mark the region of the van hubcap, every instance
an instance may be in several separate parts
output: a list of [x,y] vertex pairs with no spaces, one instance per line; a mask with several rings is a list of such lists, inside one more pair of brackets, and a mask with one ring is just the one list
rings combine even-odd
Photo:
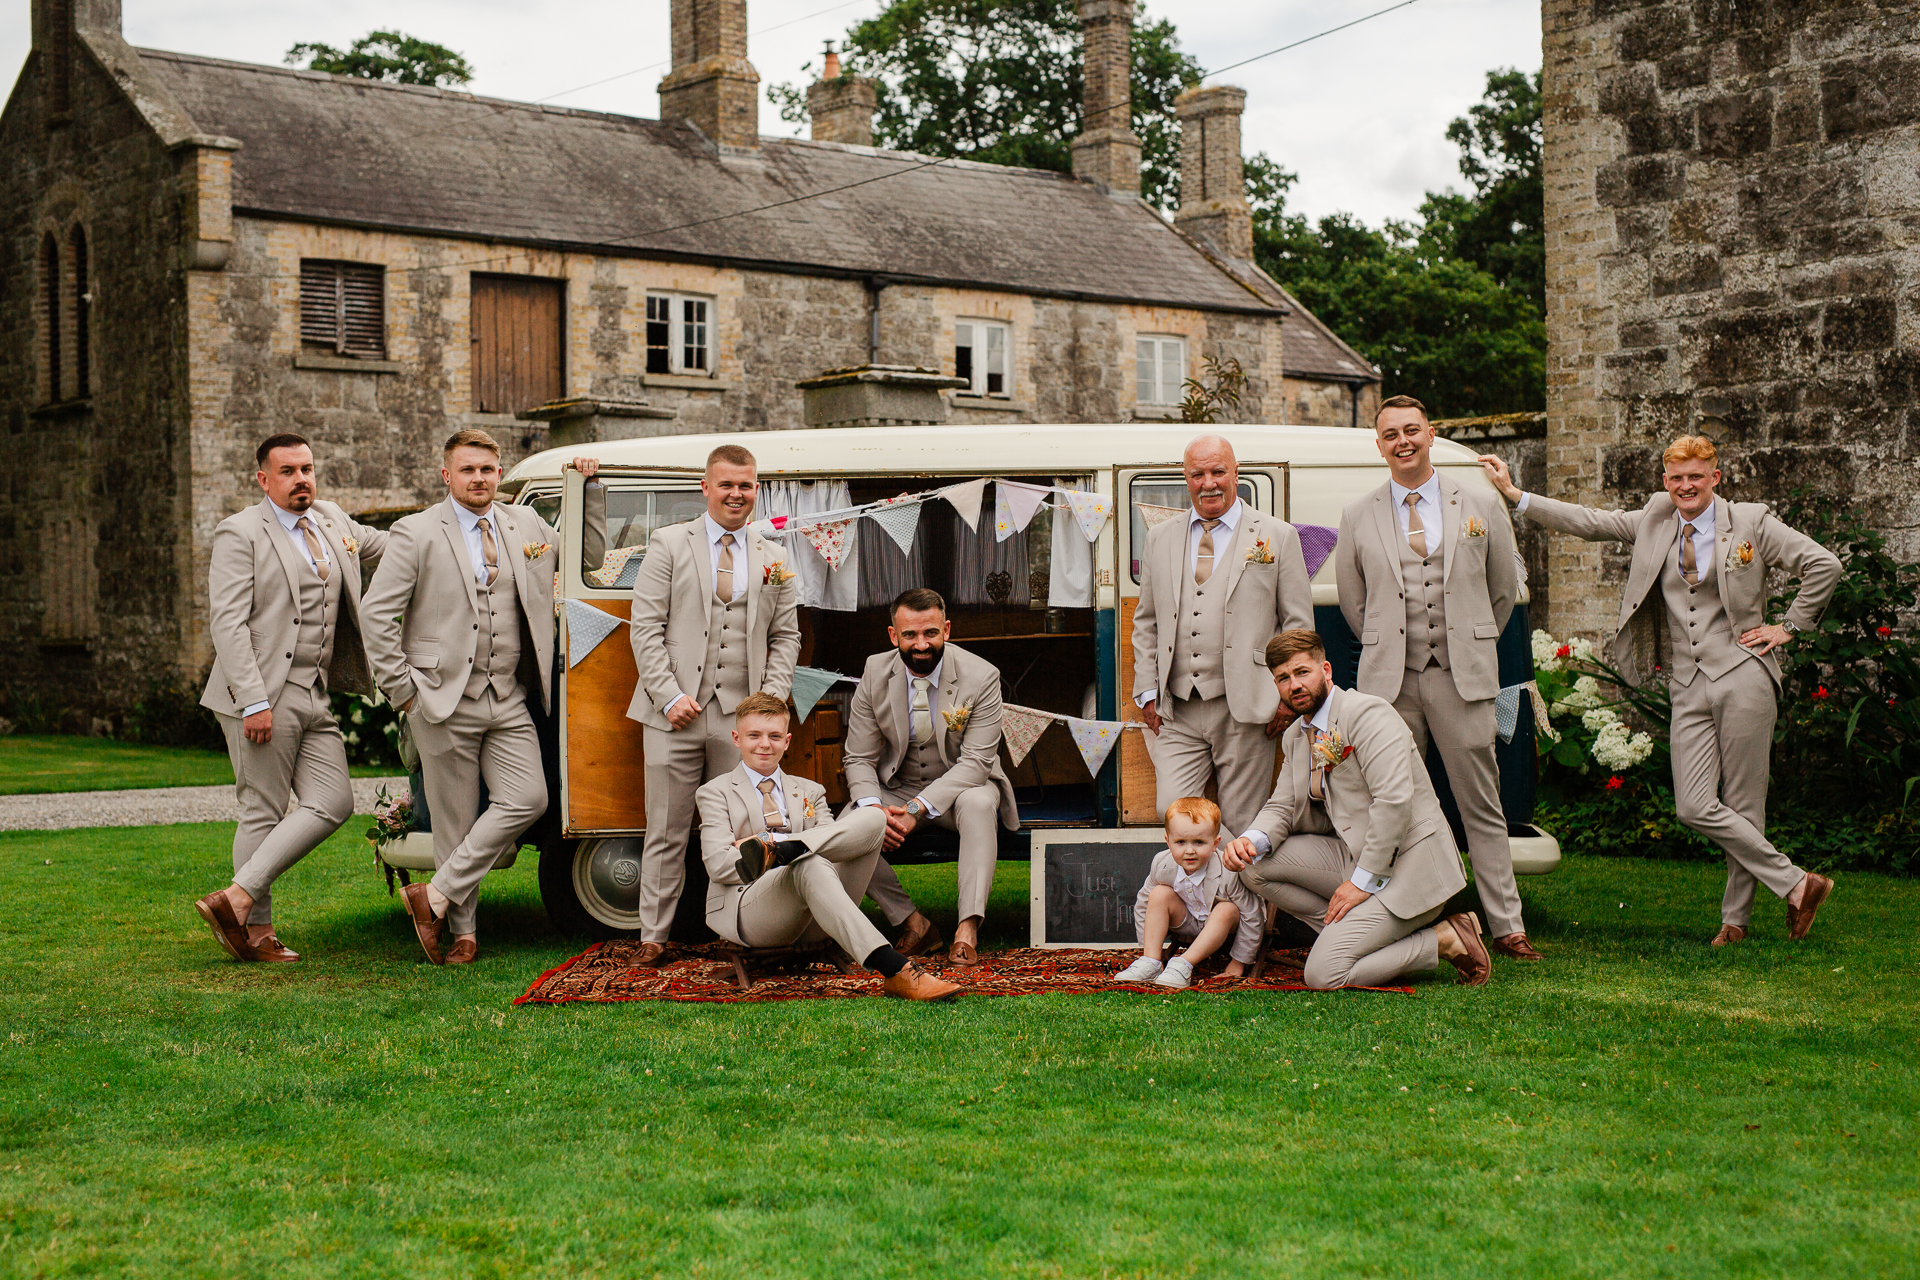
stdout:
[[584,840],[577,845],[573,863],[573,883],[577,898],[588,914],[600,923],[616,929],[635,930],[640,926],[638,907],[642,839],[629,837]]

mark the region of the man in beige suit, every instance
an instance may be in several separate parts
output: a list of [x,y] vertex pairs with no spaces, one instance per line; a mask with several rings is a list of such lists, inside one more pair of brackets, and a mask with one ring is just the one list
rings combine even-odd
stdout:
[[[195,904],[222,947],[237,960],[291,962],[300,958],[277,939],[271,919],[271,886],[281,874],[335,832],[352,815],[353,801],[344,741],[330,710],[330,692],[372,693],[359,623],[361,562],[378,562],[389,534],[355,523],[338,505],[319,499],[311,446],[297,434],[268,437],[256,450],[257,480],[266,494],[260,503],[224,520],[214,532],[209,579],[209,627],[216,658],[201,703],[217,714],[228,744],[241,812],[233,843],[234,882]],[[301,802],[290,813],[290,794]]]
[[1184,451],[1183,468],[1193,507],[1187,518],[1167,520],[1148,533],[1142,560],[1141,590],[1131,632],[1135,659],[1133,695],[1150,731],[1147,744],[1156,775],[1156,807],[1161,814],[1175,798],[1202,794],[1212,773],[1227,830],[1238,830],[1251,819],[1271,786],[1276,737],[1285,723],[1270,677],[1260,663],[1265,643],[1279,630],[1313,627],[1311,591],[1297,531],[1287,523],[1254,510],[1239,498],[1237,460],[1228,441],[1212,435],[1195,438]]
[[1510,517],[1495,491],[1477,484],[1463,485],[1436,472],[1429,461],[1434,435],[1423,404],[1408,395],[1384,400],[1375,422],[1376,444],[1391,468],[1388,482],[1345,506],[1336,551],[1340,608],[1361,647],[1356,689],[1391,702],[1410,728],[1423,759],[1430,739],[1436,742],[1463,820],[1471,864],[1495,951],[1527,962],[1541,959],[1526,937],[1501,798],[1497,759],[1495,701],[1499,690],[1498,643],[1518,596],[1520,578]]
[[[1756,881],[1786,900],[1790,938],[1803,938],[1833,886],[1831,879],[1799,869],[1764,837],[1764,814],[1781,668],[1774,650],[1817,622],[1842,574],[1834,553],[1772,517],[1764,503],[1730,503],[1714,495],[1720,476],[1715,445],[1704,436],[1681,436],[1662,453],[1664,492],[1635,512],[1600,511],[1521,492],[1498,457],[1479,458],[1499,490],[1527,516],[1552,529],[1588,540],[1616,540],[1632,546],[1632,559],[1609,657],[1632,685],[1661,669],[1668,673],[1671,699],[1670,745],[1677,816],[1727,855],[1728,878],[1715,947],[1739,942],[1748,935]],[[1766,625],[1767,575],[1774,568],[1800,579],[1800,592],[1780,625]]]
[[1229,845],[1222,858],[1255,893],[1312,927],[1319,934],[1305,967],[1305,983],[1314,988],[1388,985],[1407,973],[1431,971],[1445,958],[1459,970],[1463,985],[1485,985],[1492,967],[1473,912],[1440,918],[1444,905],[1466,882],[1461,861],[1409,728],[1388,702],[1368,694],[1336,688],[1318,633],[1296,629],[1274,637],[1265,651],[1280,697],[1295,718],[1283,737],[1284,764],[1271,796],[1248,831]]
[[820,783],[786,774],[779,765],[791,740],[789,709],[784,700],[768,693],[752,693],[738,703],[732,735],[742,763],[703,785],[695,796],[701,824],[701,852],[709,874],[706,923],[720,936],[748,947],[773,947],[830,937],[848,957],[883,975],[885,993],[915,1000],[950,1000],[961,988],[932,977],[897,952],[857,906],[879,859],[887,824],[883,809],[854,807],[835,821]]
[[800,647],[797,579],[783,548],[747,529],[758,491],[756,464],[751,453],[738,445],[722,445],[710,453],[701,485],[708,509],[700,518],[654,531],[634,583],[630,635],[639,678],[626,715],[644,725],[646,832],[642,848],[638,909],[642,942],[634,959],[643,965],[657,964],[663,954],[685,879],[686,842],[695,816],[694,795],[702,783],[736,767],[740,758],[731,736],[733,714],[742,699],[757,691],[787,698]]
[[[958,833],[958,923],[948,960],[963,967],[978,964],[978,937],[998,860],[997,824],[1016,831],[1021,823],[1012,787],[998,760],[1002,731],[1001,675],[994,665],[948,642],[951,627],[942,596],[930,589],[916,588],[904,592],[891,604],[889,636],[896,648],[870,657],[852,701],[843,750],[844,772],[856,805],[884,808],[888,816],[885,850],[891,853],[921,824],[930,821]],[[938,944],[930,923],[915,909],[889,864],[880,862],[868,890],[891,924],[908,926],[899,945],[908,955]]]
[[[436,872],[429,883],[407,885],[402,895],[423,949],[432,963],[471,963],[477,956],[477,896],[482,878],[547,808],[547,785],[527,694],[536,688],[543,708],[549,708],[555,632],[554,587],[561,535],[529,507],[495,502],[501,470],[498,444],[483,430],[456,432],[444,446],[442,476],[449,489],[449,500],[399,520],[365,600],[366,648],[381,689],[410,719],[432,815]],[[586,477],[583,544],[586,562],[597,564],[604,551],[605,490],[593,479],[598,461],[582,458],[570,464]],[[449,926],[455,938],[443,951],[440,933]],[[482,780],[490,803],[478,811]]]

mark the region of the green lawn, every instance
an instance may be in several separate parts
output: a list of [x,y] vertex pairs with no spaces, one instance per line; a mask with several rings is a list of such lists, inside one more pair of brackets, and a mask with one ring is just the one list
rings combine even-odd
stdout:
[[[91,737],[17,735],[0,738],[0,795],[233,784],[233,773],[226,754],[193,749],[149,746]],[[390,768],[354,767],[352,776],[383,777],[397,772]]]
[[[550,932],[538,904],[532,857],[486,886],[480,964],[463,971],[427,967],[356,835],[343,834],[282,880],[278,921],[301,966],[239,967],[222,958],[188,904],[225,879],[226,825],[0,836],[0,1274],[27,1276],[1214,1276],[1920,1275],[1913,938],[1920,884],[1849,874],[1807,943],[1785,944],[1779,904],[1763,907],[1759,940],[1713,952],[1720,873],[1698,865],[1587,860],[1523,887],[1545,966],[1501,965],[1489,989],[1422,982],[1415,997],[1361,993],[982,998],[938,1008],[890,1002],[510,1007],[531,978],[578,949]],[[1024,935],[1025,866],[1002,868],[989,933]],[[951,923],[951,867],[902,873]]]

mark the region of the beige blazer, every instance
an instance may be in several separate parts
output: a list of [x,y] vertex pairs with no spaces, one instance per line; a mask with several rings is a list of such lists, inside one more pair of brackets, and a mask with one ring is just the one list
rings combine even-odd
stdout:
[[[938,813],[948,815],[961,792],[991,782],[1000,793],[999,818],[1006,830],[1019,830],[1020,820],[1013,789],[999,762],[1003,712],[998,667],[950,642],[945,647],[938,692],[934,741],[947,772],[922,792]],[[909,710],[912,678],[896,648],[869,657],[853,698],[843,748],[844,769],[852,799],[884,799],[882,785],[890,787],[900,771],[910,741]],[[962,707],[970,709],[963,728],[955,729],[950,715]]]
[[[1811,538],[1775,519],[1763,503],[1730,503],[1716,495],[1714,502],[1716,541],[1714,573],[1734,638],[1766,622],[1767,571],[1776,567],[1801,580],[1801,588],[1785,620],[1804,630],[1816,625],[1842,575],[1839,558]],[[1668,556],[1677,557],[1680,522],[1672,500],[1665,492],[1653,495],[1639,512],[1596,510],[1531,494],[1525,515],[1546,527],[1587,540],[1614,540],[1631,544],[1633,552],[1615,633],[1609,648],[1610,661],[1630,683],[1639,684],[1650,673],[1642,671],[1644,657],[1661,651],[1668,637],[1660,577]],[[1782,676],[1776,651],[1757,656],[1778,686]],[[1735,552],[1745,545],[1754,549],[1751,561],[1741,562]]]
[[[1243,505],[1242,517],[1223,559],[1227,585],[1223,674],[1228,708],[1237,722],[1266,725],[1278,709],[1278,692],[1265,664],[1265,645],[1280,630],[1314,627],[1311,590],[1298,534],[1292,525]],[[1148,533],[1142,564],[1141,590],[1131,632],[1136,665],[1132,695],[1136,698],[1152,689],[1164,700],[1178,625],[1161,626],[1161,618],[1177,622],[1186,563],[1188,519],[1167,519]],[[1252,563],[1249,558],[1259,543],[1274,557],[1271,563]]]
[[[700,669],[707,655],[715,573],[703,516],[655,531],[634,582],[630,637],[639,677],[626,716],[657,729],[672,729],[664,713],[681,695],[698,696]],[[770,564],[793,573],[785,549],[753,532],[745,538],[748,689],[788,698],[800,649],[797,575],[776,586],[768,580]]]
[[[1463,485],[1443,472],[1438,475],[1442,524],[1442,564],[1449,663],[1460,698],[1469,702],[1493,698],[1500,692],[1497,644],[1519,595],[1520,575],[1510,514],[1498,492],[1485,485]],[[1406,606],[1399,550],[1404,545],[1390,484],[1384,485],[1347,505],[1342,513],[1335,558],[1341,612],[1362,646],[1356,687],[1392,702],[1399,693],[1406,664]],[[1467,536],[1468,521],[1478,521],[1478,534]]]
[[[366,651],[381,690],[398,707],[418,697],[415,709],[431,723],[445,722],[458,707],[476,655],[482,596],[452,497],[396,522],[384,558],[368,589],[364,606]],[[523,616],[522,654],[537,664],[536,684],[543,708],[551,708],[551,673],[555,634],[555,589],[561,534],[527,506],[496,502],[502,570],[510,575]],[[584,555],[590,564],[604,557],[605,488],[593,484],[586,489]]]
[[[1256,961],[1265,929],[1265,911],[1261,901],[1236,874],[1226,870],[1220,854],[1215,852],[1202,872],[1201,894],[1209,903],[1231,902],[1240,914],[1230,951],[1231,959],[1245,963]],[[1183,872],[1168,849],[1154,855],[1147,877],[1136,896],[1134,915],[1137,932],[1144,933],[1148,904],[1154,885],[1172,886]]]
[[[1322,784],[1328,818],[1357,865],[1372,874],[1391,878],[1379,895],[1383,905],[1401,919],[1411,919],[1444,903],[1467,884],[1463,864],[1410,730],[1389,702],[1371,695],[1335,687],[1331,692],[1330,731],[1353,751],[1325,775]],[[1312,831],[1309,773],[1312,752],[1306,717],[1292,722],[1281,738],[1285,759],[1272,796],[1253,822],[1274,848],[1295,831]]]
[[[732,843],[744,835],[765,832],[763,803],[759,791],[750,784],[740,765],[702,785],[695,794],[700,824],[700,848],[709,879],[706,913],[708,925],[724,937],[738,939],[739,902],[747,887],[737,872],[738,854]],[[831,823],[834,819],[824,787],[810,779],[783,772],[785,802],[790,831],[796,833]]]
[[[299,576],[312,572],[278,520],[268,499],[224,520],[214,531],[209,578],[209,628],[216,657],[200,704],[221,715],[238,716],[247,705],[275,699],[287,680],[298,624],[312,622],[298,617]],[[360,563],[378,563],[387,545],[389,533],[357,523],[332,501],[315,500],[310,514],[335,566],[342,571],[337,627],[327,679],[328,691],[371,695],[374,687],[362,641],[360,624],[361,584]]]

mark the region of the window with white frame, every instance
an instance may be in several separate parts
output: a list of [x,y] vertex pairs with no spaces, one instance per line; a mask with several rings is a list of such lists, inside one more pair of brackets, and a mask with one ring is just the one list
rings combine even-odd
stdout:
[[955,326],[955,376],[968,380],[970,395],[1006,398],[1011,396],[1010,326],[1001,322],[977,320],[958,320]]
[[712,376],[711,298],[651,292],[647,297],[647,317],[646,334],[648,373]]
[[1143,405],[1178,405],[1183,399],[1183,385],[1186,379],[1186,340],[1180,337],[1154,336],[1139,336],[1136,341],[1136,401]]

